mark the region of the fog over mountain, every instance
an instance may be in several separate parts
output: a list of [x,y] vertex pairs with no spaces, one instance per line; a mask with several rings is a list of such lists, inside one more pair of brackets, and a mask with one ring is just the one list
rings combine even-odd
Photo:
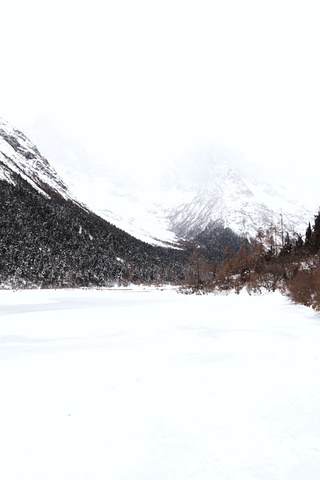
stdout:
[[75,196],[104,218],[140,239],[153,243],[176,242],[179,238],[197,234],[211,224],[220,224],[244,236],[254,236],[259,228],[268,228],[272,223],[291,233],[296,232],[304,233],[306,226],[317,210],[317,202],[303,196],[304,188],[297,190],[286,183],[284,178],[275,171],[268,171],[268,165],[263,168],[248,162],[244,157],[221,145],[207,145],[194,147],[169,164],[165,162],[153,169],[141,168],[138,162],[135,170],[135,158],[131,159],[131,169],[123,169],[122,165],[117,165],[104,156],[103,150],[94,153],[83,146],[87,141],[80,142],[65,135],[47,119],[43,118],[29,132],[31,137],[41,148],[65,181]]
[[[207,281],[213,277],[221,280],[217,265],[223,266],[225,255],[242,255],[250,246],[267,250],[257,257],[267,263],[278,261],[277,252],[281,255],[314,253],[319,249],[318,217],[301,203],[293,201],[282,191],[258,179],[254,181],[253,172],[246,176],[241,166],[236,168],[232,153],[212,147],[197,149],[148,182],[144,176],[137,182],[117,168],[111,168],[77,144],[47,126],[43,132],[56,160],[52,164],[26,135],[4,120],[0,120],[0,164],[1,228],[0,249],[2,253],[0,279],[1,285],[13,287],[28,286],[54,287],[69,286],[106,286],[116,282],[120,284],[131,282],[178,282],[199,277],[200,257]],[[305,228],[314,217],[314,228]],[[305,243],[300,235],[306,232]],[[260,242],[263,237],[266,242],[265,246]]]
[[[35,0],[16,0],[2,5],[3,24],[0,32],[3,70],[0,93],[1,116],[27,134],[50,161],[57,155],[58,145],[44,145],[32,131],[34,124],[39,129],[47,116],[64,136],[83,146],[97,172],[96,156],[104,171],[106,166],[127,174],[145,188],[163,167],[170,167],[200,146],[229,151],[239,161],[263,170],[263,179],[274,186],[281,184],[292,190],[291,198],[303,204],[311,199],[313,211],[318,209],[317,189],[320,172],[320,145],[318,139],[320,127],[320,72],[317,61],[320,38],[317,1],[311,0],[305,3],[271,0],[267,3],[250,0],[200,0],[196,3],[179,0],[163,0],[160,4],[143,0],[117,2],[57,0],[51,5]],[[81,163],[78,146],[69,153]],[[46,137],[53,136],[46,127]]]

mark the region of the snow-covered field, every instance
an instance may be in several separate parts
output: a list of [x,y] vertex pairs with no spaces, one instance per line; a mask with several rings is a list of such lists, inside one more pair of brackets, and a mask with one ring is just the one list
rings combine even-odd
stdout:
[[251,297],[247,295],[213,296],[183,296],[171,291],[141,289],[137,291],[104,290],[0,292],[0,478],[6,480],[221,480],[320,480],[320,316],[309,309],[293,305],[279,294]]

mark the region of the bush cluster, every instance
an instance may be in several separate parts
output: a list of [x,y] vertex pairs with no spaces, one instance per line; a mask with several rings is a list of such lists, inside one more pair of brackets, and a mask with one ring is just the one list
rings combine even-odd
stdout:
[[240,292],[244,287],[250,293],[258,293],[264,291],[274,291],[278,288],[285,293],[295,302],[310,306],[320,311],[320,212],[314,218],[314,226],[308,225],[304,241],[300,234],[295,235],[291,238],[288,233],[284,236],[282,231],[279,238],[279,234],[273,226],[266,231],[259,231],[256,238],[248,240],[242,239],[242,245],[237,250],[227,247],[224,252],[224,259],[220,262],[209,262],[206,252],[206,247],[199,245],[194,249],[189,261],[188,287],[184,290],[188,293],[201,290],[203,292],[212,291],[227,292],[231,291]]

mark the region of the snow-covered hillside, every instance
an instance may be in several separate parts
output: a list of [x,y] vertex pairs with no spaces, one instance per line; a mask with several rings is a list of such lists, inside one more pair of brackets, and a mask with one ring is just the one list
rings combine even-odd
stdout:
[[77,200],[33,144],[20,132],[2,122],[0,150],[0,195],[1,215],[0,222],[2,227],[0,247],[2,252],[0,281],[2,288],[6,284],[14,288],[36,286],[46,287],[77,286],[104,286],[124,281],[173,281],[178,278],[183,278],[183,271],[185,267],[186,253],[176,249],[155,248],[137,239],[103,219]]
[[105,158],[102,151],[100,155],[94,155],[83,148],[76,142],[64,136],[48,122],[36,126],[31,133],[32,137],[41,148],[68,185],[75,196],[104,218],[138,238],[151,243],[175,243],[178,239],[202,231],[211,223],[218,223],[230,228],[239,234],[254,236],[259,228],[265,229],[273,225],[289,232],[304,233],[308,223],[316,212],[317,204],[310,206],[294,197],[286,187],[281,187],[276,183],[270,183],[262,174],[239,165],[239,160],[234,153],[215,147],[196,149],[164,171],[162,178],[155,177],[141,178],[137,175],[134,180],[128,172],[118,169],[111,159]]
[[47,119],[43,117],[28,133],[50,160],[51,163],[65,181],[75,197],[98,215],[142,241],[157,245],[175,244],[178,239],[174,233],[169,230],[168,222],[163,213],[155,204],[155,192],[158,186],[142,183],[139,178],[133,179],[131,175],[114,165],[110,168],[110,159],[104,157],[103,152],[98,156],[82,146],[76,141],[63,134]]
[[243,168],[237,163],[236,159],[217,149],[204,149],[195,152],[167,173],[164,183],[168,192],[178,191],[190,197],[173,205],[167,209],[167,216],[170,221],[170,229],[179,235],[185,236],[191,232],[200,233],[209,223],[219,223],[245,236],[254,236],[260,228],[265,229],[273,225],[280,227],[289,232],[304,232],[308,221],[313,218],[314,210],[298,201],[293,199],[285,188],[265,181],[262,172],[252,172]]
[[0,118],[0,178],[14,183],[12,173],[20,175],[25,180],[32,185],[32,187],[44,194],[50,189],[57,192],[66,199],[73,198],[64,182],[57,174],[53,167],[49,163],[45,157],[41,155],[38,149],[23,133],[16,129],[7,122]]
[[320,330],[318,315],[307,307],[295,306],[279,294],[260,296],[183,296],[171,291],[152,291],[141,288],[137,291],[104,291],[92,290],[0,292],[1,349],[0,360],[1,405],[0,414],[0,477],[6,480],[151,480],[257,480],[319,480],[320,412],[319,356]]

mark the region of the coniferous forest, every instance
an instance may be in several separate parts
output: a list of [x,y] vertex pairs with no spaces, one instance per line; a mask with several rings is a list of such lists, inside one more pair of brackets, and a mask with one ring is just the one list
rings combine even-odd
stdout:
[[55,192],[49,197],[38,192],[17,174],[14,178],[15,184],[0,181],[0,284],[16,288],[38,286],[43,288],[54,287],[107,286],[117,283],[149,283],[181,281],[186,263],[186,253],[178,249],[155,247],[138,240],[72,201],[67,201]]
[[[190,253],[195,242],[185,242],[175,246],[158,247],[142,242],[106,221],[67,195],[68,189],[36,147],[24,134],[11,126],[6,121],[1,121],[0,136],[1,143],[0,160],[0,288],[26,288],[37,287],[46,288],[103,287],[117,284],[140,283],[148,284],[183,283],[188,277]],[[199,240],[206,245],[211,260],[222,261],[225,246],[237,249],[236,237],[230,230],[217,226]]]

